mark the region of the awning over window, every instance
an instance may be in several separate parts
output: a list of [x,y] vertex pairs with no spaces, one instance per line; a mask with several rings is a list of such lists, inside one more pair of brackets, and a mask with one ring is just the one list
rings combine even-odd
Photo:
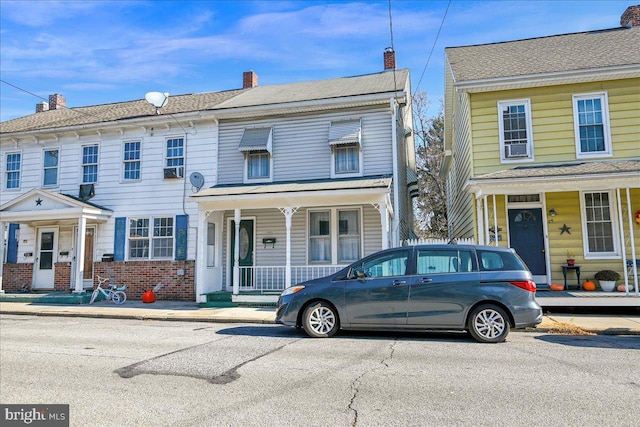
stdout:
[[268,151],[271,155],[272,151],[272,127],[267,127],[263,128],[255,128],[245,129],[238,149],[243,152],[252,151]]
[[354,144],[361,144],[361,120],[346,120],[342,121],[332,122],[329,131],[329,145]]

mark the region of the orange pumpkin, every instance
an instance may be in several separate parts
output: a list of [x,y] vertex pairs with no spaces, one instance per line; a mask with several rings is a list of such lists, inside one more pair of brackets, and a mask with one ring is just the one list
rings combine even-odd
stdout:
[[561,291],[564,289],[564,285],[559,283],[553,283],[550,285],[550,289],[553,291]]
[[586,291],[594,291],[596,287],[594,282],[588,279],[588,280],[583,283],[583,289]]

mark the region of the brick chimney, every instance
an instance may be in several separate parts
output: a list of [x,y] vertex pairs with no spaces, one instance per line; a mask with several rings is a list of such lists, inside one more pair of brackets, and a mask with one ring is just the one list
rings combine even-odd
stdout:
[[65,108],[66,106],[66,100],[62,95],[58,94],[52,94],[54,95],[49,95],[49,110],[53,110]]
[[36,113],[38,113],[49,110],[49,105],[48,103],[43,101],[37,104],[36,105]]
[[620,22],[620,26],[629,28],[636,26],[640,26],[640,5],[636,5],[632,6],[629,6],[624,12],[621,17]]
[[248,71],[243,73],[243,89],[250,88],[252,88],[258,86],[258,76],[252,71]]
[[392,70],[396,69],[396,59],[394,50],[390,47],[387,47],[384,51],[384,70]]

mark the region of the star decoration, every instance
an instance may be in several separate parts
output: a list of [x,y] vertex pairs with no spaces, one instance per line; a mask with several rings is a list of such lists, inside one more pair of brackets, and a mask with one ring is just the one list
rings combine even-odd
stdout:
[[43,199],[39,198],[35,200],[36,206],[41,206],[42,204],[42,200]]
[[572,227],[568,227],[566,224],[562,224],[564,225],[560,228],[558,229],[561,231],[561,235],[567,232],[567,234],[571,234],[570,232],[570,228]]

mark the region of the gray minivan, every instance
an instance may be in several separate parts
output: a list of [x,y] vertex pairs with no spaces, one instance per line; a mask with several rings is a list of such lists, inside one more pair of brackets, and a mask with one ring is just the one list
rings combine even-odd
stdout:
[[368,256],[329,276],[301,283],[286,289],[281,293],[277,307],[276,322],[284,325],[300,327],[311,337],[331,337],[340,329],[409,330],[467,330],[478,342],[500,342],[505,340],[511,328],[523,328],[540,324],[543,312],[535,299],[536,285],[529,270],[513,249],[487,246],[465,245],[419,245],[387,249]]

